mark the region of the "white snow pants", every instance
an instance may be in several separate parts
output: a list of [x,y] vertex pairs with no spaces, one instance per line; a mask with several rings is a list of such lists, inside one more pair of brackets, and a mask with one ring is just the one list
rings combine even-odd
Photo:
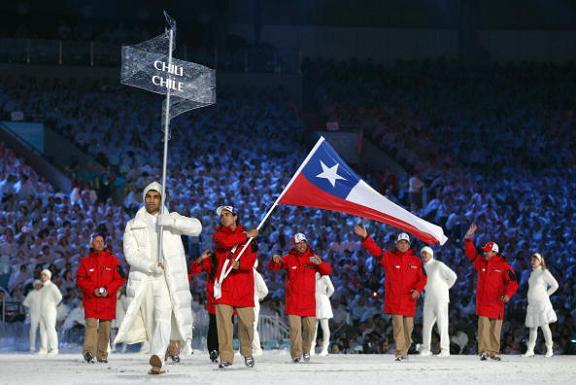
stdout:
[[36,347],[36,338],[38,330],[40,326],[40,317],[38,316],[31,317],[33,316],[30,317],[30,322],[29,339],[30,351],[35,351]]
[[172,313],[172,306],[168,288],[164,277],[147,281],[146,293],[143,299],[141,307],[141,312],[150,316],[146,317],[147,322],[146,329],[150,336],[150,354],[159,356],[163,360],[169,344],[171,335]]
[[448,320],[448,302],[438,303],[434,301],[425,301],[423,313],[423,331],[422,329],[423,338],[422,351],[430,351],[431,345],[432,330],[435,323],[436,323],[440,336],[440,343],[441,351],[449,352],[450,342],[448,330],[449,323]]
[[254,325],[253,323],[254,332],[252,344],[252,351],[253,355],[261,355],[262,353],[261,343],[260,341],[259,334],[257,328],[258,328],[259,320],[260,305],[257,299],[255,300],[254,313]]
[[56,308],[51,309],[40,316],[40,335],[41,343],[40,352],[44,353],[49,352],[58,352],[58,338],[56,330],[56,319],[57,317]]
[[317,342],[318,327],[319,323],[322,330],[322,336],[321,354],[328,352],[330,340],[330,336],[329,319],[325,318],[325,319],[316,319],[316,325],[312,342],[311,352],[310,353],[311,355],[315,354],[316,340]]

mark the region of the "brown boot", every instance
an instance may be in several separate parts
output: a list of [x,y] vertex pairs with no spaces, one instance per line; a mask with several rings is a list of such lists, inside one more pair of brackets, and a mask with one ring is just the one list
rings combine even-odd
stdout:
[[172,340],[171,340],[166,352],[165,357],[165,361],[167,361],[169,357],[170,358],[171,358],[173,362],[177,363],[181,361],[180,360],[179,354],[181,349],[180,345],[180,341]]
[[151,370],[150,368],[149,374],[157,375],[160,374],[165,373],[165,371],[162,366],[162,360],[156,355],[152,355],[149,361],[150,366],[151,364]]

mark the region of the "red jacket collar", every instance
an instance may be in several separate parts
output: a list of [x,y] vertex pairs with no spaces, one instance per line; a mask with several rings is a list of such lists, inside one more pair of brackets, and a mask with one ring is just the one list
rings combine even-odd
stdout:
[[307,247],[306,251],[303,253],[301,253],[294,248],[290,249],[291,250],[287,253],[294,256],[295,256],[299,258],[314,254],[310,247]]
[[230,234],[238,233],[246,231],[242,225],[237,225],[235,229],[233,230],[232,231],[231,227],[227,227],[220,225],[222,226],[218,226],[216,230],[218,232]]

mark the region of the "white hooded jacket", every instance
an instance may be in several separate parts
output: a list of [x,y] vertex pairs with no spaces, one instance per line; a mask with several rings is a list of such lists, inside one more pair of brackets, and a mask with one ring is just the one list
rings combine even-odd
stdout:
[[449,303],[449,289],[453,286],[457,279],[457,274],[442,262],[431,258],[429,261],[424,263],[424,268],[427,275],[427,283],[425,287],[425,303]]
[[[124,255],[130,267],[126,293],[128,305],[125,315],[113,344],[124,342],[130,344],[151,340],[152,330],[146,330],[146,326],[153,317],[153,308],[146,315],[141,309],[142,302],[146,291],[147,281],[158,277],[156,255],[153,242],[149,238],[149,215],[143,206],[137,213],[135,217],[127,223],[123,241]],[[173,220],[173,224],[163,228],[163,254],[165,266],[164,274],[169,292],[177,332],[182,338],[186,345],[191,341],[193,321],[191,305],[192,301],[187,274],[187,265],[181,235],[198,236],[201,232],[202,226],[199,220],[183,216],[173,211],[169,215]],[[161,191],[161,185],[154,181],[144,189],[143,196],[150,190]]]

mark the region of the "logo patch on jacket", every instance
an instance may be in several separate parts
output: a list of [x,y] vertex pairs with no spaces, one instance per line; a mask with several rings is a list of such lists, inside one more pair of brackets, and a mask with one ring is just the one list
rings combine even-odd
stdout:
[[92,268],[87,271],[92,272],[96,269]]

